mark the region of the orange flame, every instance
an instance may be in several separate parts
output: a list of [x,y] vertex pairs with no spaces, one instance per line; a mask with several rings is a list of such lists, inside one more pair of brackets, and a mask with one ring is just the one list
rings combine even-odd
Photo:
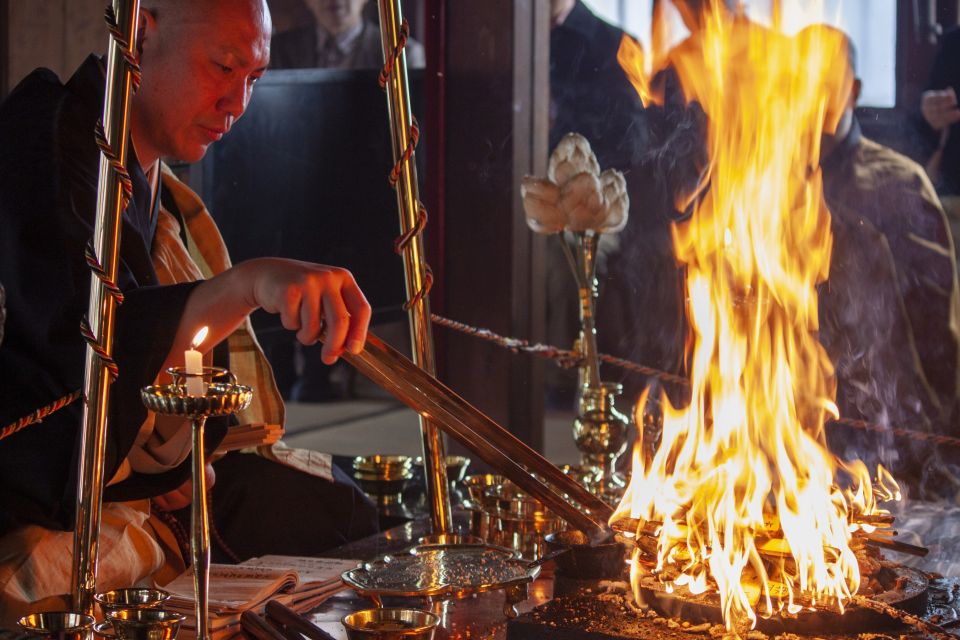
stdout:
[[[816,284],[827,277],[831,252],[831,233],[818,165],[820,136],[834,126],[853,79],[840,71],[848,53],[843,35],[829,28],[811,27],[794,36],[727,15],[714,0],[704,17],[702,30],[669,55],[688,100],[697,100],[709,116],[707,185],[691,219],[674,228],[675,254],[687,269],[687,311],[692,330],[688,353],[691,378],[690,405],[675,409],[664,396],[663,440],[646,466],[637,446],[629,488],[612,521],[628,516],[656,526],[657,554],[655,566],[643,566],[638,548],[632,563],[632,579],[637,595],[641,578],[655,577],[668,588],[684,587],[691,592],[718,591],[727,628],[738,630],[754,625],[757,617],[829,603],[840,608],[859,588],[860,572],[851,547],[851,513],[877,511],[870,479],[863,464],[842,464],[827,451],[822,425],[837,413],[832,365],[817,339],[818,319]],[[855,490],[845,493],[836,484],[838,471],[855,478]],[[644,73],[636,67],[626,72],[632,79]]]
[[623,34],[617,56],[618,62],[636,91],[641,101],[645,105],[650,104],[650,91],[644,53],[640,44],[629,35]]

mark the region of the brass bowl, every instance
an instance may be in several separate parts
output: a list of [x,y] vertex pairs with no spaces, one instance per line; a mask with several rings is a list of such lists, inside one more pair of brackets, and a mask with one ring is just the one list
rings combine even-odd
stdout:
[[413,468],[414,460],[411,456],[399,455],[393,455],[376,454],[365,456],[356,456],[353,461],[354,476],[365,481],[387,481],[408,480],[413,477]]
[[468,470],[471,463],[471,459],[465,456],[446,456],[446,469],[448,481],[452,483],[457,482],[462,482],[465,478]]
[[402,502],[402,495],[411,481],[407,479],[393,480],[369,479],[357,474],[354,477],[362,491],[369,497],[380,504],[384,505],[397,504]]
[[54,611],[29,614],[18,619],[18,625],[22,630],[31,635],[42,636],[59,640],[81,640],[86,637],[93,626],[95,620],[92,616],[76,612]]
[[488,502],[493,501],[499,516],[508,518],[553,520],[557,517],[547,510],[546,506],[538,500],[523,491],[515,485],[511,483],[487,489]]
[[131,587],[133,588],[123,588],[95,594],[94,599],[100,606],[105,615],[110,612],[121,609],[133,609],[158,608],[170,597],[169,593],[160,589]]
[[[445,464],[447,479],[451,484],[464,481],[469,467],[471,463],[471,459],[465,456],[449,455],[445,457]],[[422,456],[417,456],[415,460],[415,465],[424,469],[424,462]]]
[[181,623],[185,618],[184,614],[158,609],[128,609],[117,609],[107,614],[107,618],[112,624],[119,640],[173,640],[178,633]]
[[494,474],[480,474],[467,476],[463,481],[468,491],[471,501],[476,504],[482,506],[487,506],[485,502],[485,491],[492,487],[503,485],[507,480],[505,476]]
[[358,611],[344,616],[341,621],[346,631],[348,640],[432,640],[436,628],[440,620],[439,616],[429,612],[412,609],[398,608],[378,608]]

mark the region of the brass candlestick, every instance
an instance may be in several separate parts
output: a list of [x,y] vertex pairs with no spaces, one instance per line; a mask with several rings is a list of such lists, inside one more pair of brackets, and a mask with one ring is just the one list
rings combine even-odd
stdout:
[[[226,369],[205,366],[202,373],[187,373],[184,368],[175,367],[166,370],[173,378],[173,384],[149,386],[141,390],[141,398],[148,409],[157,413],[191,418],[193,455],[192,477],[191,534],[191,551],[194,573],[194,585],[196,601],[197,636],[198,640],[209,640],[208,609],[209,587],[209,516],[207,502],[205,471],[206,458],[203,443],[204,426],[208,417],[228,415],[244,410],[252,401],[252,391],[250,387],[237,384],[235,376]],[[202,378],[206,387],[204,395],[188,395],[186,383],[187,378]]]
[[590,230],[584,232],[562,231],[559,236],[562,247],[575,277],[579,293],[579,316],[581,330],[577,348],[583,359],[578,371],[578,390],[577,413],[573,429],[576,446],[581,453],[581,464],[584,486],[603,499],[614,504],[622,497],[627,481],[615,471],[617,460],[626,448],[631,421],[615,408],[616,397],[622,393],[622,386],[617,383],[603,382],[600,377],[595,318],[597,293],[596,262],[600,234]]
[[626,487],[626,479],[616,471],[616,462],[626,448],[630,423],[629,419],[615,408],[615,398],[622,393],[622,384],[604,382],[597,386],[583,384],[579,395],[577,417],[574,422],[574,436],[576,445],[581,454],[581,469],[585,486],[604,500],[616,504],[622,497]]

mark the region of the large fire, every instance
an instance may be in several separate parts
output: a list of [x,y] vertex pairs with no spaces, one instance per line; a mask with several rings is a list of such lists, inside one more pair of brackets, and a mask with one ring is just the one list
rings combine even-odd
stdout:
[[[826,419],[837,414],[832,364],[818,341],[817,284],[827,278],[831,252],[830,216],[824,204],[818,163],[821,135],[834,127],[852,83],[844,38],[831,28],[810,27],[788,36],[783,13],[770,28],[708,10],[700,33],[672,52],[668,60],[678,74],[686,99],[699,102],[709,116],[707,185],[690,219],[674,228],[675,254],[687,269],[687,313],[692,330],[688,351],[691,391],[689,405],[675,409],[665,396],[662,442],[646,465],[637,446],[629,488],[612,521],[628,517],[638,519],[640,529],[656,537],[656,562],[642,562],[636,551],[631,571],[635,591],[642,577],[654,576],[669,588],[718,592],[728,628],[740,630],[756,623],[756,615],[790,614],[819,605],[841,608],[859,588],[860,572],[850,544],[856,516],[877,511],[874,494],[886,489],[872,485],[864,464],[839,462],[827,449],[823,430]],[[620,59],[644,96],[648,93],[640,52],[625,46]]]

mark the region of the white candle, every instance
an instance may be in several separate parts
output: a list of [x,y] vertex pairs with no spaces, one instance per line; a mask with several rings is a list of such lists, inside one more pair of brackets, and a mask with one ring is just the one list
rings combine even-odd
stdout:
[[205,396],[207,386],[202,377],[203,369],[203,354],[197,349],[207,336],[208,328],[205,326],[198,331],[193,340],[191,348],[185,351],[185,372],[188,374],[201,374],[199,375],[189,375],[186,379],[186,390],[188,395],[195,396]]

